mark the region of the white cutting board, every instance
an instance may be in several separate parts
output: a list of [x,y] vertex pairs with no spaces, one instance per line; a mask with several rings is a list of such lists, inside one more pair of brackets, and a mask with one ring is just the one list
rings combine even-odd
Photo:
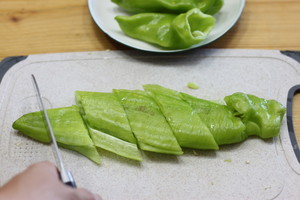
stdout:
[[[22,115],[28,112],[39,110],[30,76],[32,72],[36,77],[43,95],[49,107],[60,107],[75,104],[74,97],[74,90],[81,90],[108,92],[115,88],[120,89],[142,89],[142,84],[153,83],[191,94],[205,99],[218,100],[235,92],[245,92],[269,99],[275,99],[285,105],[289,88],[300,83],[300,66],[296,61],[283,55],[278,51],[236,50],[220,50],[198,50],[177,54],[152,54],[135,51],[111,51],[32,55],[15,65],[5,74],[0,85],[0,184],[4,184],[7,180],[17,173],[23,170],[32,163],[44,160],[54,161],[51,147],[28,139],[11,128],[12,122]],[[98,166],[79,154],[63,149],[62,153],[68,169],[72,171],[79,187],[85,187],[101,195],[105,200],[152,199],[255,199],[300,199],[300,166],[296,159],[290,141],[284,117],[280,136],[266,141],[253,137],[240,144],[225,146],[221,147],[219,151],[200,151],[186,150],[183,156],[171,156],[152,153],[143,153],[144,161],[140,163],[126,159],[100,149],[102,164]],[[190,90],[186,86],[188,82],[195,82],[201,87],[196,90]]]

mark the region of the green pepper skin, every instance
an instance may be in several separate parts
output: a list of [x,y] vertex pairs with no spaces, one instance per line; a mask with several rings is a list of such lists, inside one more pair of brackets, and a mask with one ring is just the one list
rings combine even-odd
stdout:
[[140,161],[143,160],[136,144],[136,140],[132,132],[124,110],[120,102],[117,98],[115,94],[111,93],[92,92],[82,91],[76,91],[75,95],[77,103],[81,109],[81,113],[87,125],[90,135],[96,146],[119,155],[128,158]]
[[198,149],[207,149],[218,150],[219,148],[215,141],[214,137],[210,132],[206,125],[200,118],[193,110],[190,105],[181,99],[179,92],[169,89],[163,87],[158,85],[153,85],[150,84],[142,86],[154,98],[156,102],[159,106],[166,119],[170,125],[178,142],[181,147],[193,148]]
[[160,110],[159,107],[152,98],[147,95],[145,91],[135,90],[112,90],[117,95],[123,106],[127,115],[129,122],[133,132],[137,139],[138,145],[140,149],[153,152],[170,154],[179,155],[183,154],[183,153],[169,125]]
[[231,95],[225,97],[224,99],[227,105],[232,109],[233,109],[237,116],[241,118],[246,126],[246,133],[249,135],[256,135],[262,138],[270,138],[279,135],[281,123],[286,110],[284,106],[278,102],[274,100],[267,100],[248,94],[238,92]]
[[[79,112],[79,108],[76,106],[71,106],[73,107],[68,107],[51,109],[47,110],[48,115],[56,138],[58,145],[63,147],[69,149],[76,151],[87,157],[93,161],[98,164],[100,163],[100,158],[95,146],[89,135],[88,131]],[[18,119],[12,124],[13,128],[19,131],[33,139],[45,143],[50,143],[51,139],[47,130],[42,112],[33,112],[24,115]]]
[[209,15],[204,14],[198,9],[192,9],[185,13],[178,15],[171,14],[151,13],[142,13],[131,16],[116,16],[115,18],[123,32],[127,35],[133,38],[155,44],[168,49],[182,49],[187,48],[193,45],[197,44],[205,39],[215,24],[215,18]]
[[117,0],[113,0],[111,1],[115,3],[119,6],[128,11],[136,13],[149,12],[155,12],[172,13],[179,14],[185,12],[186,12],[191,9],[196,8],[200,9],[203,13],[209,12],[210,14],[214,14],[220,10],[223,4],[219,3],[224,1],[222,0],[171,0]]
[[183,93],[181,93],[182,98],[191,105],[195,112],[199,115],[202,120],[207,126],[214,137],[214,138],[218,145],[229,144],[237,143],[243,141],[247,138],[247,134],[245,132],[245,126],[240,118],[234,116],[233,112],[225,105],[218,104],[213,102],[197,98],[193,96]]

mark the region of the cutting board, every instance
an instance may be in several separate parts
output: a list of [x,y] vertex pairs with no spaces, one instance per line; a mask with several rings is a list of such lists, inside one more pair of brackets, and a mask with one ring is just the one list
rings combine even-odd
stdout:
[[[288,92],[291,87],[300,83],[300,67],[298,62],[282,54],[278,51],[268,50],[225,50],[219,49],[211,50],[207,49],[174,54],[156,54],[137,51],[111,51],[32,55],[25,57],[19,57],[10,61],[15,62],[4,75],[0,85],[0,159],[0,184],[4,184],[9,179],[32,163],[44,160],[55,161],[50,146],[33,141],[12,129],[11,125],[17,118],[26,113],[39,110],[30,75],[35,75],[48,108],[68,106],[75,104],[74,95],[75,90],[109,92],[113,89],[142,89],[143,84],[154,83],[206,99],[220,101],[227,95],[237,92],[243,92],[253,94],[266,99],[274,99],[286,105]],[[99,194],[106,200],[139,199],[294,199],[300,198],[300,166],[294,153],[288,132],[286,118],[284,117],[279,137],[263,140],[253,136],[240,144],[221,146],[219,151],[205,151],[184,149],[184,155],[180,156],[165,155],[147,152],[143,152],[143,162],[137,162],[121,157],[100,149],[102,164],[97,165],[77,153],[62,149],[62,154],[67,166],[72,172],[79,187],[84,187]],[[193,82],[199,85],[199,89],[193,90],[187,87],[187,82]]]

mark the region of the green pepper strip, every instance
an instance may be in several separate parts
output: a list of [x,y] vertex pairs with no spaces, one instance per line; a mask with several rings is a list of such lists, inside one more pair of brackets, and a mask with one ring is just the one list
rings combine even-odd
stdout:
[[170,125],[179,144],[183,147],[193,148],[200,149],[212,149],[217,150],[219,148],[215,141],[213,136],[207,127],[197,114],[193,110],[190,105],[181,99],[179,92],[165,88],[161,86],[148,84],[143,86],[146,91],[150,92],[149,94],[153,97],[159,106],[166,119]]

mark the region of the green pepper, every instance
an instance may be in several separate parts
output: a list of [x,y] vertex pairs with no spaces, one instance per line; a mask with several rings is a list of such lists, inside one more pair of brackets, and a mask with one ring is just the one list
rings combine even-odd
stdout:
[[[47,112],[55,135],[58,145],[63,147],[69,149],[76,151],[87,157],[93,161],[98,164],[100,163],[100,158],[95,146],[93,142],[89,136],[89,133],[79,112],[79,109],[76,105],[71,107],[58,108],[52,109],[48,109]],[[47,130],[42,112],[33,112],[24,115],[18,119],[13,123],[13,128],[19,131],[33,139],[45,143],[50,143],[51,139]]]
[[164,116],[161,112],[158,106],[152,98],[147,95],[145,91],[135,90],[112,90],[117,95],[123,106],[127,115],[129,122],[133,132],[137,139],[138,145],[142,150],[150,151],[154,152],[170,154],[179,155],[183,154],[183,153],[171,129]]
[[211,149],[215,150],[219,149],[218,145],[217,145],[213,136],[210,132],[206,125],[200,118],[193,110],[190,105],[181,99],[179,92],[169,89],[163,87],[158,85],[153,85],[149,84],[143,86],[145,90],[150,92],[150,94],[155,100],[159,106],[166,119],[170,125],[178,142],[181,147],[184,147],[200,149]]
[[75,95],[77,103],[81,109],[81,113],[86,123],[92,139],[97,147],[110,151],[124,157],[137,160],[142,160],[141,156],[136,144],[136,140],[132,132],[124,110],[120,102],[117,98],[115,94],[111,93],[92,92],[80,91],[76,91]]
[[246,126],[246,133],[249,135],[256,135],[262,138],[268,138],[273,137],[278,135],[280,131],[281,122],[286,110],[284,106],[278,102],[274,100],[267,100],[248,94],[238,92],[231,95],[225,97],[224,99],[227,104],[230,108],[234,110],[235,114],[241,118]]
[[223,0],[171,0],[173,1],[167,0],[113,0],[111,1],[115,3],[119,6],[128,11],[137,13],[146,12],[156,12],[173,13],[177,13],[177,14],[181,13],[186,12],[191,9],[196,8],[200,9],[203,12],[209,11],[210,14],[214,14],[220,10],[223,4]]
[[151,13],[142,13],[131,16],[119,16],[115,17],[120,27],[125,34],[133,38],[148,42],[154,44],[164,47],[168,49],[178,49],[187,48],[193,45],[197,44],[205,39],[215,24],[215,20],[212,16],[204,14],[198,9],[192,9],[185,13],[178,15],[171,14]]
[[214,138],[218,145],[229,144],[237,143],[243,141],[247,138],[247,134],[245,132],[245,126],[240,118],[236,117],[232,111],[225,105],[223,105],[206,100],[200,99],[190,95],[183,93],[181,93],[182,98],[191,105],[195,112],[199,115],[202,120],[207,126],[214,137]]
[[208,6],[203,10],[202,11],[207,14],[212,15],[216,14],[223,6],[224,2],[223,0],[216,0],[212,1],[213,3],[209,6]]

